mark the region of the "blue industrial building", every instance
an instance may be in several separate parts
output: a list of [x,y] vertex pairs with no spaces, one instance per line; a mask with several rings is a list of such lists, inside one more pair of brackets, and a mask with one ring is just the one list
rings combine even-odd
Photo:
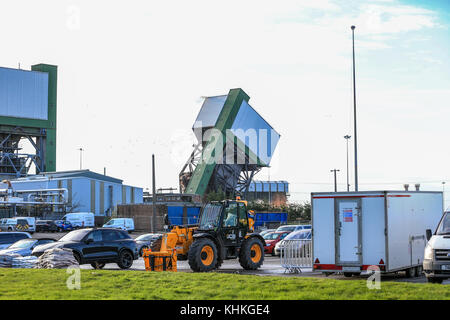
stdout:
[[143,203],[143,188],[124,185],[122,180],[93,172],[88,170],[73,170],[75,171],[46,172],[26,177],[10,180],[14,191],[27,190],[67,189],[66,197],[67,205],[67,211],[74,212],[91,212],[98,216],[110,216],[117,204],[138,204]]

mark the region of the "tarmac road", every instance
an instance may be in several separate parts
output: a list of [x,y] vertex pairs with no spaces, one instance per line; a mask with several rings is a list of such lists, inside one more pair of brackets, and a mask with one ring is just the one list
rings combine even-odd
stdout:
[[[237,259],[225,260],[222,266],[217,272],[226,273],[247,274],[251,275],[270,276],[297,277],[320,277],[325,278],[325,276],[318,272],[312,272],[311,268],[304,268],[301,273],[289,273],[281,266],[279,257],[274,257],[269,255],[265,257],[263,266],[258,271],[251,271],[243,270]],[[414,283],[426,283],[427,281],[425,276],[413,278],[406,278],[404,271],[398,273],[382,275],[381,280],[384,281],[409,282]],[[65,233],[34,233],[33,238],[49,238],[60,239]],[[364,275],[348,278],[338,274],[328,276],[328,278],[349,281],[357,279],[366,279],[369,277]],[[134,270],[145,271],[145,264],[143,258],[134,261],[133,266],[128,270]],[[179,272],[192,272],[187,261],[178,261],[177,268]],[[116,264],[108,264],[103,268],[106,270],[121,270]],[[92,269],[91,265],[82,265],[81,269]],[[134,238],[138,237],[142,233],[134,233],[130,235]],[[446,280],[443,284],[450,284],[450,280]]]

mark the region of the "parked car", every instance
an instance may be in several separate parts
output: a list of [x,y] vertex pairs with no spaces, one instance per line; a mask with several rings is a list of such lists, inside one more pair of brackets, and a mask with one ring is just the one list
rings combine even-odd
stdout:
[[36,232],[56,232],[58,231],[58,227],[53,220],[38,220],[36,223]]
[[300,230],[311,229],[311,225],[282,225],[276,229],[277,232],[286,231],[287,231],[291,232]]
[[30,234],[26,232],[1,232],[0,235],[0,249],[3,249],[7,248],[14,243],[20,240],[24,239],[31,238]]
[[59,220],[55,220],[55,224],[57,225],[58,229],[57,231],[59,232],[66,231],[72,231],[74,229],[72,225],[69,221]]
[[263,237],[266,243],[266,245],[264,248],[265,253],[274,255],[273,250],[276,244],[277,243],[285,238],[290,232],[285,231],[283,232],[274,232],[268,233]]
[[[311,230],[306,229],[304,230],[300,230],[292,232],[281,241],[278,242],[275,246],[274,251],[274,255],[279,256],[280,254],[281,249],[284,244],[286,240],[310,240],[312,239],[312,235]],[[298,242],[298,249],[302,249],[301,248],[305,243]]]
[[36,246],[54,242],[57,240],[50,238],[33,239],[35,238],[25,238],[14,243],[5,249],[0,250],[0,254],[19,254],[22,256],[30,256],[32,252],[32,251]]
[[158,239],[162,238],[162,234],[158,234],[151,233],[147,234],[144,234],[136,238],[135,240],[138,248],[139,256],[143,256],[143,250],[145,249],[149,249],[154,241],[158,240]]
[[95,218],[93,213],[89,212],[79,212],[77,213],[69,213],[65,215],[64,215],[62,220],[65,222],[69,222],[73,227],[74,228],[81,228],[94,227],[95,223]]
[[424,251],[423,270],[429,283],[441,283],[450,277],[450,212],[448,211],[443,213],[444,214],[436,230],[433,235],[431,228],[426,230],[426,235],[428,242]]
[[32,255],[39,257],[48,249],[59,248],[65,248],[72,249],[76,260],[81,264],[91,264],[94,268],[99,269],[103,268],[106,263],[117,263],[121,269],[127,269],[131,267],[134,260],[139,258],[136,242],[130,237],[128,233],[122,230],[111,228],[87,228],[69,232],[59,240],[53,243],[38,246],[32,251]]
[[36,219],[33,217],[12,217],[14,218],[10,218],[2,219],[2,223],[0,225],[0,230],[3,231],[17,231],[28,232],[32,234],[36,229]]
[[275,232],[277,230],[275,229],[265,229],[267,230],[263,230],[259,232],[260,237],[261,236],[265,236],[264,235],[271,232]]
[[104,227],[117,228],[128,232],[131,233],[134,231],[134,220],[131,218],[116,218],[112,219],[102,226]]

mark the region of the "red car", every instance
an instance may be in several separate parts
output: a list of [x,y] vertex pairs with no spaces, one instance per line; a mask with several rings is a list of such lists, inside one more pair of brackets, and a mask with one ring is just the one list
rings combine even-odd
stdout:
[[274,255],[274,249],[276,244],[280,241],[284,239],[290,232],[273,232],[265,234],[263,237],[265,239],[266,245],[264,248],[265,253]]

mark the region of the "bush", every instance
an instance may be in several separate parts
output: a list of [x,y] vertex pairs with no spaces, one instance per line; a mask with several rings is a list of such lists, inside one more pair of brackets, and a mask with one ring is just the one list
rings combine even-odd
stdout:
[[288,222],[300,222],[305,223],[311,221],[311,206],[310,202],[298,203],[293,202],[285,205],[279,206],[275,206],[267,202],[260,200],[248,202],[248,209],[257,212],[287,212],[288,216]]

